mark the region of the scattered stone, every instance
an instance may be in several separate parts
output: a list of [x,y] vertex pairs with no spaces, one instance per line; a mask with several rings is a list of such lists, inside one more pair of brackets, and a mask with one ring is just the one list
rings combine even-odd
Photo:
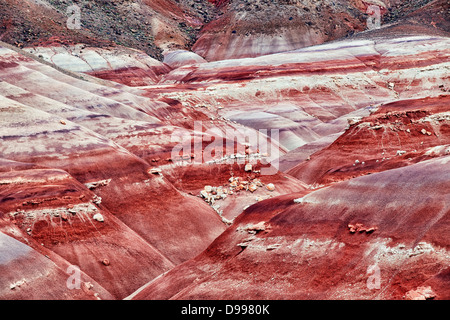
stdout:
[[82,289],[84,292],[88,292],[90,290],[94,287],[92,283],[90,282],[83,282],[82,285]]
[[353,118],[348,118],[347,120],[349,125],[354,125],[358,123],[362,120],[362,117],[351,117]]
[[396,154],[397,156],[401,156],[405,154],[406,152],[407,151],[399,150],[398,150]]
[[274,184],[270,183],[266,185],[266,189],[269,191],[274,191],[275,189],[275,188]]
[[105,180],[97,181],[93,182],[85,183],[85,185],[88,189],[92,190],[98,188],[98,187],[107,186],[111,181],[111,179],[107,179]]
[[407,292],[405,297],[410,300],[428,300],[433,299],[436,297],[436,293],[434,292],[430,286],[421,286],[423,287],[419,287],[415,290],[411,290]]
[[207,199],[209,196],[207,191],[205,190],[201,190],[200,192],[200,196],[205,199]]
[[98,213],[96,213],[93,217],[93,219],[99,222],[104,222],[104,218],[102,214]]
[[246,164],[245,167],[245,171],[247,172],[251,172],[252,170],[252,165],[250,164]]
[[364,226],[364,225],[360,223],[355,223],[357,224],[348,224],[348,226],[350,233],[360,232],[360,233],[364,232],[369,233],[371,233],[377,230],[378,228],[374,226],[370,227]]
[[230,220],[222,216],[221,215],[222,222],[227,225],[230,226],[233,222],[233,220]]
[[110,261],[107,259],[103,259],[102,262],[103,265],[108,266],[110,265]]
[[25,284],[26,281],[23,278],[22,280],[15,282],[17,283],[10,284],[10,289],[13,290],[18,287],[19,287],[24,284]]
[[64,120],[60,120],[60,122],[62,125],[66,125],[66,122]]

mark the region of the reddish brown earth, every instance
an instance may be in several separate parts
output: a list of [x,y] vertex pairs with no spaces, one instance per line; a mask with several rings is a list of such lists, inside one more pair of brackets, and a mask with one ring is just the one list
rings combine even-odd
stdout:
[[[93,1],[0,1],[0,52],[0,274],[0,299],[445,299],[449,299],[449,235],[450,79],[450,47],[447,1],[323,1],[226,1],[110,1],[102,5]],[[67,31],[65,6],[76,3],[83,9],[83,29]],[[374,4],[381,7],[383,27],[376,30],[366,30],[367,7]],[[67,285],[75,265],[80,269],[80,288],[72,289]]]
[[[417,287],[430,285],[437,299],[449,299],[448,239],[450,212],[448,206],[449,177],[448,172],[449,157],[445,156],[405,167],[345,181],[319,190],[288,195],[264,201],[245,210],[230,228],[225,232],[201,255],[179,266],[150,283],[135,295],[135,299],[404,299],[406,294]],[[378,266],[380,274],[380,286],[373,289],[369,286],[372,266]],[[352,232],[349,225],[362,224],[368,230],[374,226],[374,231],[362,231]],[[301,199],[297,204],[293,199]]]
[[448,108],[450,101],[450,95],[443,95],[433,98],[402,100],[382,105],[371,115],[354,124],[330,146],[314,154],[309,161],[305,161],[286,172],[308,184],[323,185],[356,177],[405,166],[436,157],[450,154],[450,126]]

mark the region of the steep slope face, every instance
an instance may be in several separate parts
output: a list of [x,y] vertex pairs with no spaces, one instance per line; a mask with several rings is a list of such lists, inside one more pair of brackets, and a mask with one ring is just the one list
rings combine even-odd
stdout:
[[163,59],[162,53],[167,50],[180,49],[185,49],[190,46],[197,32],[205,20],[211,19],[211,15],[215,8],[211,5],[203,5],[204,10],[198,10],[188,5],[190,1],[176,2],[171,0],[163,1],[123,1],[119,0],[111,1],[57,1],[51,0],[33,1],[1,0],[0,5],[1,18],[0,23],[0,40],[22,47],[37,46],[54,43],[75,44],[81,43],[93,46],[100,46],[122,45],[141,50],[159,60]]
[[192,49],[209,61],[256,56],[295,49],[318,44],[337,39],[356,32],[366,30],[367,24],[364,15],[369,4],[373,2],[381,6],[383,13],[387,6],[381,1],[323,1],[319,3],[314,1],[286,1],[282,0],[272,1],[254,0],[256,1],[229,1],[215,2],[224,9],[224,14],[206,25],[201,31],[198,39]]
[[[136,95],[124,87],[114,88],[80,80],[59,72],[6,48],[1,48],[1,58],[0,137],[0,155],[9,160],[1,163],[5,167],[0,188],[2,231],[20,241],[28,243],[36,250],[40,246],[53,253],[68,265],[76,265],[104,288],[100,298],[123,298],[152,278],[199,253],[226,228],[215,211],[203,201],[179,191],[162,175],[153,173],[151,165],[114,141],[114,139],[137,152],[146,148],[146,143],[158,151],[159,145],[151,142],[156,131],[164,131],[166,126],[157,118],[169,105]],[[162,135],[161,146],[170,148],[170,131],[175,129],[169,125],[167,135]],[[31,296],[38,296],[41,284],[29,280]],[[48,296],[63,299],[66,291],[55,288]],[[24,297],[25,293],[16,289],[11,297]],[[12,168],[10,160],[25,163]],[[146,133],[143,139],[135,139],[142,132]],[[109,261],[106,265],[101,262],[105,259]],[[18,228],[21,232],[11,232]]]
[[[64,171],[52,169],[29,169],[4,172],[0,173],[1,186],[0,191],[2,216],[1,223],[3,233],[15,238],[29,246],[29,255],[26,251],[23,255],[29,259],[37,250],[42,256],[50,254],[48,264],[58,266],[62,270],[60,277],[66,277],[57,281],[58,285],[49,286],[47,294],[56,299],[64,299],[60,288],[64,288],[69,277],[67,270],[71,264],[96,281],[95,285],[89,289],[92,294],[97,293],[100,299],[120,298],[125,296],[144,281],[155,277],[175,266],[170,261],[114,216],[101,204],[101,199],[90,191]],[[41,293],[40,281],[34,274],[26,272],[22,277],[26,288],[19,286],[12,291],[4,294],[12,298],[24,298],[29,294],[28,298],[50,298]],[[13,278],[13,266],[4,266],[6,272]],[[3,243],[1,247],[2,254],[8,249]],[[127,276],[122,276],[126,269]]]
[[[279,131],[279,141],[281,146],[288,151],[321,141],[325,142],[324,146],[334,141],[347,127],[349,119],[367,116],[377,105],[401,99],[433,97],[445,93],[448,76],[448,65],[449,43],[447,38],[441,37],[414,36],[389,39],[363,40],[348,40],[254,58],[227,60],[179,67],[163,77],[159,84],[148,88],[148,96],[158,99],[165,97],[178,100],[186,107],[204,112],[214,124],[224,121],[238,124],[258,130],[275,129]],[[304,159],[318,149],[311,148],[311,153],[289,158],[290,167],[299,159]]]
[[155,280],[137,294],[134,299],[404,299],[410,297],[417,288],[428,287],[431,294],[428,298],[449,299],[448,265],[450,261],[448,237],[450,218],[448,191],[450,187],[448,173],[449,155],[402,168],[353,179],[306,194],[292,194],[265,201],[246,210],[225,233],[218,238],[202,255],[177,267]]
[[404,100],[383,105],[375,112],[371,116],[363,118],[350,126],[350,128],[332,144],[328,147],[312,155],[309,161],[305,161],[286,172],[308,184],[325,185],[334,182],[403,166],[450,153],[450,129],[448,106],[450,102],[450,96],[446,94],[433,98]]
[[[0,242],[2,246],[2,253],[0,263],[0,270],[2,274],[0,281],[0,296],[5,300],[24,299],[38,300],[45,299],[49,300],[63,298],[67,300],[89,300],[101,298],[106,299],[114,298],[104,289],[84,273],[80,272],[80,290],[70,290],[66,285],[70,276],[66,270],[71,266],[63,261],[54,262],[56,257],[51,252],[41,253],[27,245],[1,232],[0,233]],[[48,259],[49,255],[52,255],[52,260]],[[21,271],[19,274],[17,270]]]

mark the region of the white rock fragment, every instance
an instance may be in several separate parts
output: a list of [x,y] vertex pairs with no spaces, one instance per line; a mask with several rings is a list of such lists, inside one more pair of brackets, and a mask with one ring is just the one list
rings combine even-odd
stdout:
[[362,119],[362,117],[351,117],[353,118],[348,118],[347,120],[349,125],[353,125],[359,123]]
[[158,175],[156,174],[161,174],[162,172],[163,171],[159,168],[151,168],[148,172],[151,174]]
[[102,180],[93,182],[85,183],[85,185],[89,190],[95,189],[99,187],[106,186],[111,182],[111,179],[105,179],[107,180]]
[[303,197],[301,198],[294,199],[294,203],[296,203],[300,204],[304,202],[304,198]]
[[99,222],[104,222],[104,218],[102,214],[98,213],[96,213],[93,217],[93,219]]
[[102,198],[96,195],[95,194],[92,200],[93,203],[99,205],[101,204],[102,200]]
[[269,245],[266,249],[268,251],[274,250],[282,246],[280,245],[282,244],[271,244],[273,245]]

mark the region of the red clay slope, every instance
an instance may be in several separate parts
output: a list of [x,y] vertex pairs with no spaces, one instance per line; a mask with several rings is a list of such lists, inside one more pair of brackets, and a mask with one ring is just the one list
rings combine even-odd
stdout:
[[409,166],[349,180],[306,194],[292,194],[264,201],[245,210],[230,228],[223,234],[201,255],[177,267],[152,282],[135,295],[133,299],[406,299],[419,287],[430,287],[434,299],[450,299],[449,239],[447,235],[450,229],[449,189],[450,156],[445,156]]
[[[0,173],[0,191],[2,218],[0,223],[2,232],[26,244],[32,248],[43,255],[50,255],[49,259],[66,273],[69,265],[75,265],[98,283],[92,288],[92,292],[100,292],[98,298],[103,299],[120,298],[127,295],[133,287],[138,288],[144,280],[154,277],[174,266],[168,259],[112,214],[101,203],[101,199],[65,172],[61,170],[47,169],[27,169]],[[67,299],[58,292],[64,287],[69,276],[65,277],[64,281],[59,280],[49,287],[46,294],[38,292],[40,280],[26,274],[13,276],[13,271],[6,267],[5,272],[11,273],[11,278],[22,277],[26,283],[25,290],[21,285],[11,291],[1,293],[7,297],[24,299],[27,292],[33,297],[40,299],[51,297],[55,299]]]
[[[133,140],[134,134],[159,126],[160,120],[141,111],[144,106],[149,112],[168,105],[134,95],[128,91],[87,82],[66,75],[5,48],[1,48],[2,73],[0,104],[0,154],[9,161],[1,162],[5,167],[0,188],[0,207],[2,232],[35,248],[41,247],[72,264],[78,266],[104,288],[100,298],[123,298],[151,279],[179,263],[195,256],[226,228],[215,211],[200,199],[176,190],[164,176],[150,173],[151,165],[112,140],[128,141],[127,147],[140,143]],[[48,297],[64,299],[64,291],[50,287]],[[39,296],[39,286],[33,287],[32,281],[28,278],[30,296]],[[7,293],[18,298],[24,297],[20,290]],[[11,168],[11,161],[25,163]],[[105,259],[109,260],[108,266],[101,263]],[[93,218],[99,212],[102,218]]]
[[397,101],[380,106],[378,110],[368,117],[363,118],[356,123],[352,124],[349,129],[330,146],[312,155],[309,161],[304,161],[288,171],[289,174],[308,184],[325,185],[333,182],[345,180],[355,177],[404,166],[442,155],[450,153],[450,122],[449,113],[450,95],[444,94],[433,98],[416,99]]
[[300,48],[323,43],[327,41],[338,39],[355,32],[366,30],[366,20],[363,15],[369,2],[340,0],[340,1],[290,1],[277,0],[275,1],[236,1],[230,2],[220,1],[215,3],[223,9],[224,13],[202,28],[192,50],[209,61],[257,56]]

